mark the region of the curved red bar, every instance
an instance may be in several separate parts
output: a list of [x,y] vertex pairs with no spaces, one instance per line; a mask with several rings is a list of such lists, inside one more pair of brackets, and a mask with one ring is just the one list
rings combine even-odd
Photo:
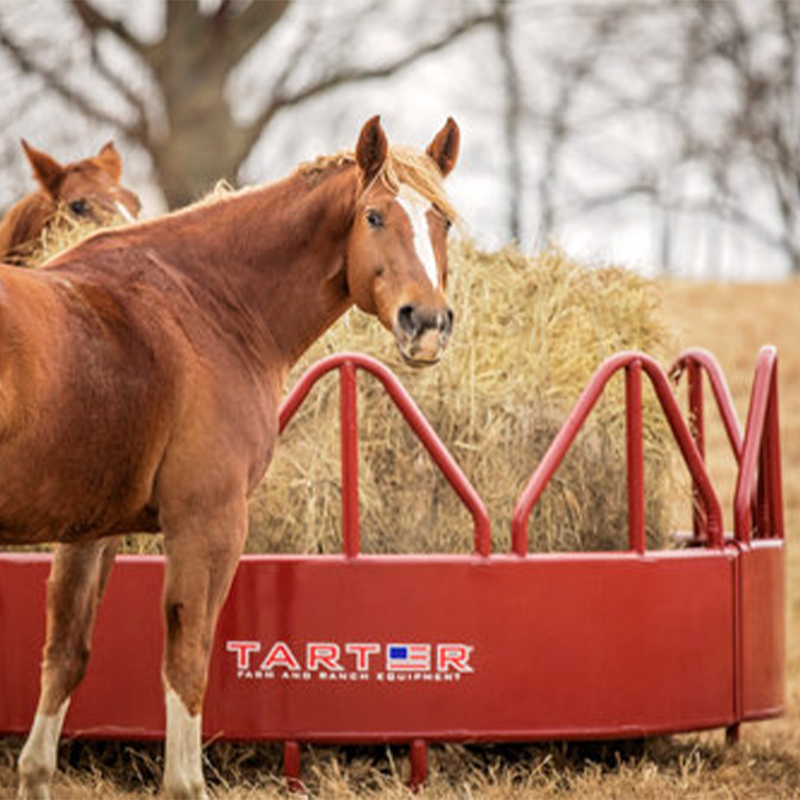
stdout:
[[[734,501],[734,528],[737,541],[748,545],[752,539],[751,522],[751,502],[758,489],[757,511],[759,532],[763,538],[783,538],[782,487],[780,456],[777,381],[777,352],[774,346],[764,346],[760,351],[756,367],[742,449]],[[762,483],[759,487],[759,460]]]
[[[491,551],[491,534],[489,517],[485,505],[477,492],[401,383],[388,368],[375,359],[362,354],[344,352],[324,358],[309,368],[302,376],[281,405],[279,418],[281,432],[285,429],[315,383],[333,369],[347,370],[358,368],[370,373],[380,381],[389,396],[472,516],[474,527],[475,553],[487,557]],[[353,424],[343,424],[342,444],[343,474],[356,477],[343,478],[343,493],[347,509],[347,499],[355,492],[357,502],[357,451],[354,446],[357,432]],[[358,546],[351,541],[345,545],[348,555],[357,555]],[[345,421],[350,419],[348,406],[343,402],[342,411]],[[353,390],[352,400],[354,412],[355,395]],[[351,536],[346,527],[345,538]],[[353,516],[351,508],[349,519]]]
[[[676,384],[684,372],[690,370],[695,366],[704,370],[709,380],[721,419],[733,452],[738,462],[741,458],[743,439],[742,429],[728,385],[718,360],[708,351],[700,348],[692,348],[683,352],[670,370],[670,376]],[[697,408],[691,408],[693,416],[702,416],[702,411]]]
[[[782,494],[777,389],[777,349],[773,346],[763,346],[759,352],[752,389],[746,427],[743,434],[728,385],[718,362],[713,355],[703,349],[690,349],[681,354],[670,372],[676,382],[686,370],[692,380],[692,370],[703,371],[707,376],[727,435],[739,467],[734,502],[734,529],[736,541],[747,544],[752,540],[752,518],[755,513],[760,538],[783,538]],[[702,441],[704,434],[702,423],[702,394],[700,390],[690,404],[693,417],[699,421],[697,433],[698,439]]]
[[[512,551],[521,557],[528,553],[528,522],[531,512],[602,393],[609,379],[619,370],[637,365],[648,375],[687,466],[698,489],[705,508],[708,521],[709,544],[720,548],[723,542],[722,512],[719,500],[706,471],[704,463],[674,396],[668,379],[662,368],[650,357],[642,353],[626,351],[610,356],[597,370],[577,402],[520,496],[512,517]],[[629,473],[628,479],[629,491],[643,492],[644,479],[641,461],[628,465]],[[628,422],[642,410],[629,402],[637,394],[628,392],[626,406]]]

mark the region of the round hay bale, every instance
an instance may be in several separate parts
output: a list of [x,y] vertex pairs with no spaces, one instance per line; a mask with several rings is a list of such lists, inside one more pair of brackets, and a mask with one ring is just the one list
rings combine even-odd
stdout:
[[[398,375],[486,502],[492,520],[494,551],[509,549],[510,517],[518,495],[592,373],[604,358],[622,349],[640,349],[659,358],[667,337],[659,316],[659,298],[654,284],[624,269],[581,265],[554,246],[531,258],[511,246],[490,254],[463,240],[452,245],[450,297],[456,312],[456,332],[442,363],[427,371],[410,370],[397,356],[390,338],[366,316],[353,311],[340,321],[306,355],[289,380],[290,386],[306,367],[324,355],[345,349],[365,352],[387,363]],[[360,446],[360,504],[363,551],[376,553],[469,552],[472,548],[472,520],[404,423],[376,380],[359,373]],[[254,552],[331,553],[341,551],[338,384],[335,374],[319,384],[284,434],[267,478],[252,499],[248,550]],[[531,550],[603,550],[627,548],[624,391],[622,378],[614,380],[533,514],[530,525]],[[651,392],[645,391],[645,455],[647,486],[647,533],[649,546],[664,546],[670,493],[668,433]]]
[[[393,368],[485,501],[492,523],[494,552],[510,548],[510,518],[516,499],[593,372],[604,358],[622,349],[638,349],[660,358],[667,344],[656,284],[622,268],[580,264],[555,246],[529,258],[512,245],[490,253],[463,239],[452,244],[449,296],[456,312],[456,332],[442,363],[427,371],[411,370],[401,361],[390,338],[372,319],[356,311],[349,312],[301,360],[286,383],[289,388],[306,367],[323,356],[346,349],[373,355]],[[375,380],[359,373],[360,500],[362,551],[376,553],[471,552],[473,543],[471,518]],[[341,550],[341,504],[337,376],[331,374],[316,387],[281,438],[275,460],[251,500],[248,552],[336,553]],[[621,378],[611,384],[530,518],[531,551],[619,550],[627,547],[624,392]],[[672,450],[669,433],[650,391],[645,390],[645,430],[646,512],[648,547],[665,546],[673,481],[669,479]],[[31,253],[27,266],[36,266],[94,231],[63,214]],[[128,535],[123,552],[149,553],[161,551],[161,537]]]

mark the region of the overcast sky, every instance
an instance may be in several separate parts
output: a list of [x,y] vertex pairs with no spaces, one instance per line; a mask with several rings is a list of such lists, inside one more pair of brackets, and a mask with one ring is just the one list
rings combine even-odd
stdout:
[[[508,241],[506,159],[503,131],[502,67],[493,30],[485,28],[472,33],[452,47],[420,61],[392,79],[346,87],[279,115],[244,165],[240,179],[245,185],[279,178],[300,161],[354,144],[362,122],[380,112],[391,141],[424,146],[450,114],[460,123],[464,139],[460,163],[450,180],[450,191],[476,240],[490,248]],[[0,51],[0,104],[5,108],[0,149],[6,179],[0,187],[0,206],[7,205],[32,185],[18,142],[22,136],[64,161],[85,156],[114,135],[113,131],[83,120],[60,101],[33,103],[43,89],[35,78],[19,79],[18,71]],[[578,196],[594,187],[612,186],[622,171],[668,158],[669,137],[646,113],[619,120],[602,113],[602,97],[583,99],[587,134],[582,144],[562,153],[567,209],[571,190]],[[657,263],[664,218],[648,199],[637,197],[595,210],[563,214],[554,234],[557,243],[581,258],[616,262],[650,274]],[[696,215],[675,217],[676,262],[681,275],[759,279],[782,277],[787,266],[775,253],[733,224]],[[553,79],[541,72],[534,54],[581,46],[580,35],[570,14],[560,14],[558,3],[529,3],[543,12],[526,16],[513,32],[513,42],[524,76],[532,115],[554,100]],[[62,40],[76,33],[76,24],[65,4],[49,0],[4,0],[1,15],[30,39],[47,42],[55,29]],[[229,88],[241,119],[256,112],[259,90],[299,27],[286,24],[281,40],[267,42],[242,64]],[[374,27],[348,44],[357,58],[381,60],[416,36],[416,3],[397,3],[392,21]],[[537,180],[545,166],[536,120],[527,123],[523,140],[525,167],[521,246],[530,252],[539,242]],[[148,157],[121,141],[126,180],[142,197],[146,216],[165,210],[151,179]],[[161,0],[122,3],[115,0],[95,1],[111,14],[123,15],[143,38],[157,38],[161,23]],[[331,15],[332,20],[355,11],[368,0],[324,5],[306,0],[295,10],[297,20],[310,13]],[[632,93],[649,79],[644,69],[637,75],[624,56],[608,66],[610,80],[624,81]],[[459,10],[457,2],[426,0],[430,23],[444,22]],[[684,175],[675,191],[704,192],[702,176]],[[82,81],[84,55],[76,52],[67,67]],[[133,74],[120,50],[120,66]],[[760,202],[755,188],[753,202]]]

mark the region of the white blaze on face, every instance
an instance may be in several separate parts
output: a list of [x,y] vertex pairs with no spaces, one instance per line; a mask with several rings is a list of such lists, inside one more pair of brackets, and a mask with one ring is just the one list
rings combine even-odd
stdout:
[[418,193],[403,183],[396,199],[407,215],[413,231],[415,251],[434,289],[438,288],[439,280],[439,272],[431,239],[427,215],[431,208],[430,203]]

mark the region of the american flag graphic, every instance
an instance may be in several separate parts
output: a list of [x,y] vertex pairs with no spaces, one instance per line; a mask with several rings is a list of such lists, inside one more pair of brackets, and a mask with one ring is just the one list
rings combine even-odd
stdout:
[[388,644],[386,652],[386,668],[390,671],[431,671],[431,646],[427,644],[404,643]]

